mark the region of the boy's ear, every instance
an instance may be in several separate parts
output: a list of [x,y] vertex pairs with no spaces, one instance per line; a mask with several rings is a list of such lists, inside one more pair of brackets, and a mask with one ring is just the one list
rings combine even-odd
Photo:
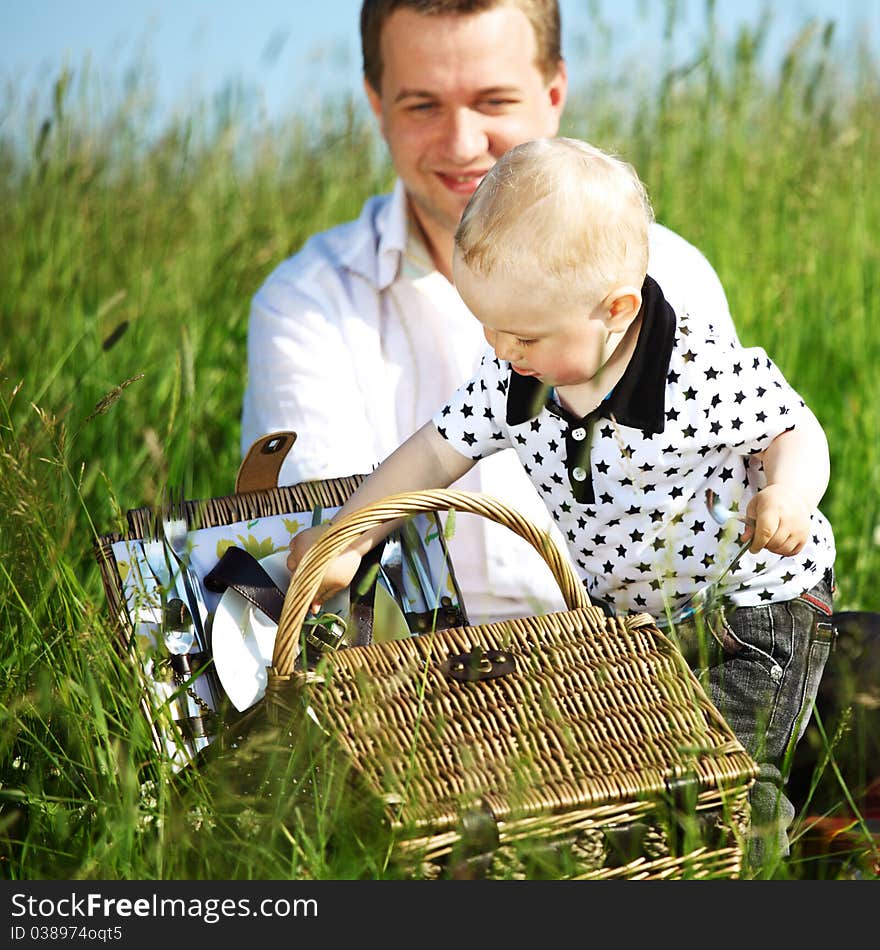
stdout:
[[640,289],[634,286],[625,285],[614,289],[603,300],[602,307],[604,314],[604,320],[608,330],[612,332],[619,332],[626,329],[638,314],[642,303],[642,298]]

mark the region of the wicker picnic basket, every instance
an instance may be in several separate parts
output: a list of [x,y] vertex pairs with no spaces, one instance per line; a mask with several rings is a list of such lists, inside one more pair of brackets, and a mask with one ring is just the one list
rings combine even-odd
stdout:
[[[96,539],[95,552],[115,630],[117,648],[131,663],[140,688],[141,704],[156,750],[178,770],[206,759],[207,746],[233,729],[237,734],[244,727],[215,673],[210,641],[202,651],[195,645],[189,655],[194,676],[187,684],[172,680],[161,645],[160,597],[150,587],[141,569],[143,541],[155,536],[164,508],[146,506],[126,511],[127,531],[105,533]],[[194,579],[207,601],[208,616],[205,628],[209,641],[214,612],[221,595],[206,588],[206,580],[228,544],[249,550],[255,558],[286,550],[291,535],[309,524],[308,517],[319,509],[326,519],[343,504],[366,476],[360,474],[278,486],[278,476],[284,459],[297,439],[293,431],[281,431],[256,440],[238,469],[234,493],[206,499],[178,501],[175,512],[185,520],[191,542],[195,542],[191,563]],[[430,538],[427,544],[434,569],[441,565],[448,582],[443,591],[441,610],[420,610],[417,598],[407,600],[404,619],[413,632],[466,622],[463,604],[452,571],[441,523],[435,514],[414,527]],[[348,640],[370,641],[373,612],[366,597],[350,627],[358,632]]]
[[[352,794],[372,798],[383,816],[394,860],[419,877],[691,878],[738,877],[748,822],[748,793],[758,768],[707,697],[678,650],[648,615],[610,619],[591,603],[569,562],[545,534],[493,497],[460,491],[423,491],[391,496],[340,521],[310,550],[291,579],[279,622],[264,702],[266,717],[282,725],[299,715],[302,740],[311,729],[347,763]],[[477,514],[507,526],[535,546],[553,573],[568,607],[566,611],[483,625],[451,628],[393,642],[327,652],[312,669],[297,668],[295,646],[325,569],[339,551],[369,528],[420,512],[450,509]]]

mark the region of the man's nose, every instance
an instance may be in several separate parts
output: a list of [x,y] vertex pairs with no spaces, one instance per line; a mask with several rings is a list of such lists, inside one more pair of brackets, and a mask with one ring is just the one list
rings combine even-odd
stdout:
[[469,109],[458,109],[451,112],[448,119],[446,130],[446,147],[449,157],[462,164],[466,163],[485,154],[488,150],[488,136],[484,125],[485,119],[478,113]]

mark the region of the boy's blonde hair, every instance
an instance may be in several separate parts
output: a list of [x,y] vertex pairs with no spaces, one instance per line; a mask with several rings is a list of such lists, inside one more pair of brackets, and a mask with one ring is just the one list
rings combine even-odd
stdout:
[[465,209],[455,236],[456,248],[462,262],[475,274],[499,274],[552,282],[548,290],[568,302],[596,304],[618,285],[641,285],[648,267],[648,227],[654,215],[644,186],[631,165],[584,142],[570,138],[558,137],[535,140],[516,146],[502,156],[480,184]]

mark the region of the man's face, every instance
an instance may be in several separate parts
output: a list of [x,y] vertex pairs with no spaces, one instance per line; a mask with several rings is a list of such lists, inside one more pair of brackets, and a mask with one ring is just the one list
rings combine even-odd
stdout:
[[463,16],[428,16],[405,9],[395,10],[384,26],[381,38],[383,64],[382,87],[379,95],[366,83],[367,95],[390,151],[392,161],[407,190],[418,220],[435,246],[450,242],[466,203],[484,175],[507,149],[530,139],[556,135],[565,98],[566,78],[563,64],[549,85],[535,64],[537,42],[527,17],[516,7],[505,5],[486,12]]

